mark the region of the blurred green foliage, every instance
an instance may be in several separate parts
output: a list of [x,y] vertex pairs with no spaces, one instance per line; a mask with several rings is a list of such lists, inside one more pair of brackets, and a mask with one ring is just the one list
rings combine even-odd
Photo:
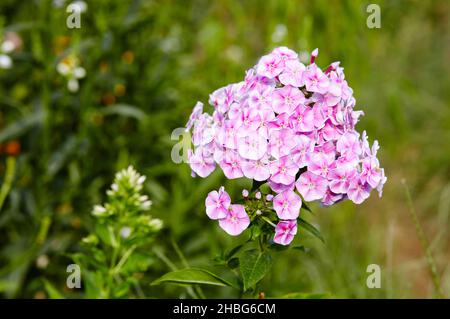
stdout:
[[[237,197],[243,187],[250,188],[250,180],[226,181],[219,171],[206,179],[193,179],[186,164],[173,164],[170,158],[172,130],[184,125],[196,100],[207,102],[208,94],[217,88],[243,79],[245,70],[254,65],[259,57],[278,45],[285,45],[301,53],[319,47],[318,64],[323,67],[338,59],[345,68],[347,79],[354,90],[358,108],[366,112],[357,129],[367,130],[371,140],[378,139],[381,145],[381,162],[389,179],[382,200],[374,195],[361,206],[344,203],[324,209],[312,204],[315,215],[304,217],[321,229],[326,244],[300,231],[295,243],[303,248],[280,252],[274,257],[272,273],[262,281],[260,289],[268,296],[316,296],[372,298],[435,297],[425,259],[411,221],[401,180],[405,178],[412,191],[413,200],[431,244],[444,292],[449,296],[450,286],[449,208],[450,204],[450,3],[446,0],[380,1],[382,24],[380,30],[366,27],[368,1],[255,1],[138,1],[87,0],[87,11],[81,14],[81,29],[66,28],[68,0],[42,0],[26,1],[2,0],[0,7],[1,34],[14,31],[22,40],[22,48],[12,54],[13,68],[0,70],[0,183],[5,184],[6,157],[14,140],[16,165],[12,187],[0,212],[0,294],[5,297],[55,297],[58,290],[65,296],[84,297],[84,289],[70,290],[65,286],[70,255],[80,250],[79,241],[96,227],[91,214],[92,206],[103,201],[114,172],[132,164],[147,177],[145,190],[153,201],[152,214],[164,221],[164,232],[153,244],[160,255],[140,279],[146,297],[187,297],[185,289],[173,286],[150,286],[151,282],[169,270],[168,266],[181,267],[180,250],[191,266],[209,266],[217,272],[224,270],[214,264],[213,258],[246,239],[229,237],[205,217],[203,202],[207,192],[223,183]],[[66,79],[57,72],[57,65],[70,54],[77,56],[86,72],[77,93],[68,92]],[[366,285],[366,266],[373,263],[380,264],[383,276],[381,289],[368,289]],[[238,297],[230,288],[210,287],[203,292],[210,297]]]

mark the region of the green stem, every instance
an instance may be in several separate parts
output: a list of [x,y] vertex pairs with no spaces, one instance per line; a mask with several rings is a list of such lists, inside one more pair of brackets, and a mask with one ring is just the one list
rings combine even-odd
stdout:
[[409,208],[410,215],[415,226],[418,237],[424,251],[425,251],[427,263],[431,274],[432,279],[436,292],[438,298],[443,298],[444,294],[442,289],[440,285],[440,279],[438,274],[436,265],[430,249],[429,243],[422,228],[415,209],[409,189],[404,180],[402,180],[402,184],[404,185]]
[[261,216],[262,219],[269,224],[275,228],[276,226],[275,224],[270,221],[267,217],[263,216]]
[[[174,239],[172,237],[171,241],[174,248],[184,267],[186,268],[190,268],[190,266],[187,261],[187,260],[182,252],[180,248]],[[194,285],[194,288],[197,293],[202,299],[206,299],[201,287],[197,285]]]
[[261,234],[258,238],[259,248],[262,253],[264,251],[264,247],[262,235]]
[[172,245],[175,251],[180,259],[180,260],[185,268],[189,268],[190,267],[187,261],[178,245],[174,239],[173,238],[171,239]]
[[0,212],[2,208],[5,200],[11,189],[14,177],[15,170],[16,164],[16,158],[11,156],[7,158],[6,163],[6,169],[4,181],[1,188],[0,193]]
[[135,245],[133,245],[125,252],[117,264],[112,270],[115,274],[119,273],[121,269],[126,262],[137,246]]
[[[175,266],[175,265],[160,249],[156,248],[154,248],[153,251],[156,255],[158,257],[168,266],[171,271],[175,271],[179,269]],[[196,292],[191,288],[193,287],[186,287],[186,289],[188,293],[192,297],[196,299],[200,299]]]

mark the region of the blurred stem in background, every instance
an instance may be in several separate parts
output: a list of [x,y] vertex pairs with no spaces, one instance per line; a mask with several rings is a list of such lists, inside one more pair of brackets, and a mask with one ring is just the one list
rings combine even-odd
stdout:
[[445,298],[445,294],[440,284],[441,280],[437,270],[436,264],[432,254],[428,240],[421,225],[416,212],[409,189],[404,179],[401,181],[405,189],[407,200],[409,206],[409,210],[411,218],[415,226],[418,237],[424,251],[426,259],[435,290],[435,293],[438,298]]
[[6,160],[6,170],[3,183],[0,190],[0,213],[1,211],[6,198],[8,195],[11,189],[14,178],[15,171],[16,165],[16,158],[13,156],[9,156]]

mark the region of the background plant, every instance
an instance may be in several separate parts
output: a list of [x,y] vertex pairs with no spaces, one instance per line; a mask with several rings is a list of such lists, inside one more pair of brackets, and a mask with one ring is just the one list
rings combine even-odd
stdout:
[[[176,270],[186,268],[172,242],[177,243],[190,267],[205,267],[224,278],[229,270],[215,264],[211,257],[226,254],[228,249],[245,242],[246,238],[232,239],[211,223],[204,213],[204,199],[208,192],[223,184],[232,197],[238,198],[243,188],[251,189],[250,181],[238,180],[230,185],[218,171],[206,180],[191,179],[189,167],[174,164],[170,158],[172,129],[183,126],[192,108],[192,101],[202,100],[214,89],[242,79],[242,65],[253,66],[261,55],[282,44],[306,53],[319,46],[321,61],[340,60],[360,106],[366,114],[359,124],[383,144],[382,162],[390,179],[381,202],[375,196],[359,207],[343,202],[331,212],[312,205],[315,215],[303,214],[306,220],[321,230],[326,246],[303,230],[298,233],[294,246],[305,246],[304,250],[289,249],[272,263],[272,271],[259,284],[258,290],[270,297],[293,292],[328,293],[335,297],[434,297],[435,289],[412,221],[401,179],[406,179],[418,217],[429,240],[442,288],[448,297],[450,277],[449,254],[450,153],[447,146],[450,135],[449,85],[450,79],[449,3],[445,0],[427,1],[380,1],[382,29],[366,28],[368,1],[264,1],[187,1],[90,1],[81,21],[81,29],[65,28],[67,1],[23,1],[3,0],[0,5],[2,32],[13,31],[22,38],[22,49],[11,54],[13,68],[0,71],[0,184],[4,184],[6,165],[5,145],[15,139],[20,145],[13,182],[0,212],[0,291],[3,297],[50,297],[44,281],[49,282],[65,295],[85,296],[84,290],[68,290],[65,286],[67,265],[74,262],[68,254],[81,248],[77,244],[93,230],[91,208],[102,202],[115,172],[131,164],[148,177],[142,189],[153,200],[152,215],[163,220],[162,240],[155,241],[153,247],[165,256]],[[68,54],[76,54],[87,75],[79,81],[79,92],[71,93],[67,88],[67,80],[56,71],[57,64]],[[169,297],[190,296],[185,288],[172,285],[143,285],[146,297]],[[365,284],[367,264],[379,263],[383,273],[381,289],[368,289]],[[168,265],[159,257],[144,274],[141,281],[151,283],[168,271]],[[203,286],[203,294],[212,297],[238,297],[240,292],[232,287]]]
[[116,298],[126,296],[133,296],[144,297],[140,282],[142,275],[153,263],[154,257],[151,253],[151,246],[154,241],[155,236],[162,226],[161,220],[153,218],[148,212],[152,203],[147,196],[142,194],[142,187],[146,177],[137,173],[132,166],[117,173],[111,189],[107,191],[108,201],[103,205],[96,205],[91,213],[95,219],[92,233],[82,239],[83,251],[72,256],[75,262],[80,266],[87,298]]

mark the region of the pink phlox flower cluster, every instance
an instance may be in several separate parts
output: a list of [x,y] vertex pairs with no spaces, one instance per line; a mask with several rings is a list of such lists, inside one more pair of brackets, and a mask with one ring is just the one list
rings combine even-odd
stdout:
[[[324,72],[315,62],[318,51],[313,51],[310,64],[306,66],[300,62],[297,53],[285,47],[279,47],[261,58],[256,66],[247,71],[244,81],[220,88],[210,95],[209,102],[214,108],[213,114],[203,113],[203,104],[198,101],[186,126],[192,133],[193,150],[188,151],[189,163],[194,175],[206,178],[218,165],[228,179],[244,177],[258,181],[267,182],[274,193],[278,194],[273,199],[274,208],[283,224],[279,227],[286,235],[275,236],[281,244],[297,231],[289,222],[299,217],[295,210],[300,210],[301,200],[296,191],[307,201],[320,201],[326,207],[348,198],[358,205],[368,198],[372,189],[376,189],[381,196],[386,177],[377,158],[378,144],[376,140],[371,148],[366,134],[357,132],[355,126],[363,112],[354,109],[355,103],[352,90],[348,85],[342,68],[338,62],[332,63]],[[226,210],[229,217],[230,206],[220,213],[211,208],[211,218],[224,215]],[[236,208],[237,217],[241,209]]]

